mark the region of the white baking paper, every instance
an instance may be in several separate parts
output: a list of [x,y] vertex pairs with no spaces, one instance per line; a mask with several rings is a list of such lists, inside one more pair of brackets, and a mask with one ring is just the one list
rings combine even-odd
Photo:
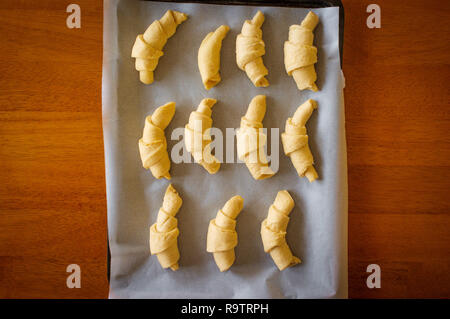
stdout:
[[[343,92],[343,82],[339,59],[338,31],[339,11],[337,7],[312,10],[320,17],[320,23],[316,29],[314,42],[318,49],[317,71],[319,92],[298,91],[293,79],[286,74],[283,61],[283,43],[287,40],[289,25],[301,23],[309,9],[293,8],[164,3],[115,0],[104,3],[103,115],[107,192],[109,241],[111,254],[110,298],[347,298],[347,179]],[[218,102],[213,109],[213,126],[221,129],[238,127],[251,99],[258,94],[266,94],[267,110],[263,127],[284,129],[286,119],[308,98],[317,99],[318,105],[307,125],[310,144],[320,179],[310,184],[306,178],[299,178],[289,158],[284,155],[280,144],[280,169],[274,177],[261,181],[254,181],[243,163],[223,163],[218,174],[210,175],[200,166],[194,163],[172,164],[172,183],[182,196],[183,204],[178,214],[180,235],[178,239],[181,256],[179,271],[163,270],[155,257],[149,254],[149,227],[155,221],[168,181],[164,179],[157,180],[142,166],[138,149],[138,140],[142,134],[145,116],[167,101],[176,101],[176,115],[166,130],[169,151],[179,141],[170,141],[171,132],[176,128],[185,126],[190,114],[204,97],[216,98]],[[189,19],[179,26],[176,33],[167,43],[155,73],[155,82],[150,85],[142,85],[130,54],[136,35],[143,33],[152,21],[161,17],[168,8],[189,14]],[[288,228],[287,240],[294,254],[302,259],[302,264],[280,272],[263,249],[260,233],[260,226],[278,191],[287,189],[296,202]],[[228,199],[237,193],[245,199],[244,208],[237,220],[239,243],[236,249],[237,260],[229,271],[222,273],[216,267],[212,255],[206,252],[206,236],[209,222]],[[235,60],[235,41],[245,19],[251,19],[259,8],[264,14],[263,36],[266,46],[264,62],[269,71],[270,87],[255,88],[244,72],[238,69]],[[223,23],[232,28],[223,42],[221,57],[221,82],[208,92],[203,87],[197,65],[197,52],[203,37]]]

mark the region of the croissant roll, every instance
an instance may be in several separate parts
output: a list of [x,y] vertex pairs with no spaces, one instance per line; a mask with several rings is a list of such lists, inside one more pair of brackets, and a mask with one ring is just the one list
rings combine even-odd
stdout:
[[218,159],[211,154],[210,144],[212,140],[209,131],[212,126],[212,120],[211,116],[212,112],[212,108],[217,101],[217,100],[210,98],[204,98],[198,106],[197,110],[191,113],[189,118],[189,122],[185,127],[185,142],[186,148],[193,156],[195,161],[201,165],[211,174],[215,174],[220,168],[220,163]]
[[156,223],[153,224],[150,228],[150,251],[152,256],[156,254],[160,265],[164,268],[171,268],[174,272],[179,268],[178,261],[180,257],[180,254],[178,249],[177,240],[179,233],[177,226],[178,222],[175,216],[179,210],[182,204],[182,200],[175,188],[170,184],[167,188],[164,197],[162,206],[159,210]]
[[162,177],[169,179],[171,178],[169,172],[171,164],[167,150],[167,142],[164,134],[164,130],[173,118],[175,111],[175,102],[170,102],[157,108],[152,115],[146,117],[143,135],[138,144],[142,163],[144,168],[150,170],[154,177],[158,179]]
[[254,179],[259,180],[269,178],[275,174],[269,167],[264,148],[267,139],[263,131],[262,121],[266,111],[266,96],[262,95],[258,95],[253,98],[249,105],[246,115],[241,118],[241,122],[240,129],[236,132],[237,142],[237,152],[240,160],[244,161]]
[[285,190],[279,191],[275,199],[274,203],[270,206],[267,218],[262,222],[261,229],[261,235],[265,252],[270,254],[277,267],[281,271],[291,266],[301,263],[301,260],[293,255],[285,239],[287,226],[289,221],[289,215],[294,206],[294,202],[288,191]]
[[207,237],[207,251],[213,253],[214,259],[220,271],[223,272],[229,269],[235,261],[235,253],[234,249],[237,245],[238,241],[238,237],[235,229],[236,223],[236,219],[243,207],[243,198],[240,196],[235,196],[228,200],[222,209],[218,211],[216,218],[210,221]]
[[311,183],[319,177],[313,165],[314,162],[313,157],[308,144],[308,137],[306,127],[305,125],[312,113],[317,107],[317,101],[310,99],[298,107],[292,118],[288,118],[286,122],[285,131],[281,136],[283,146],[285,154],[290,157],[293,164],[299,176],[302,177],[306,176]]
[[264,16],[262,12],[258,11],[252,20],[246,20],[243,25],[241,33],[237,36],[236,43],[236,52],[237,64],[240,69],[246,72],[247,75],[256,87],[265,87],[269,86],[269,82],[265,77],[268,73],[268,69],[264,66],[262,57],[265,53],[265,45],[262,39],[262,32],[261,27],[264,21]]
[[319,21],[319,19],[317,15],[310,11],[300,25],[291,25],[289,29],[289,41],[286,41],[284,45],[284,57],[285,67],[288,74],[293,76],[299,90],[308,89],[314,91],[319,91],[315,83],[317,77],[314,65],[317,61],[317,48],[313,44],[314,35],[313,32]]
[[213,32],[208,33],[201,43],[198,53],[198,65],[204,87],[208,90],[217,85],[221,81],[220,72],[219,74],[220,66],[220,53],[223,40],[227,34],[230,28],[226,25],[222,25]]
[[168,10],[160,20],[155,20],[147,29],[143,35],[142,34],[138,35],[133,47],[131,57],[136,58],[135,67],[140,74],[140,81],[146,84],[150,84],[154,81],[153,73],[158,63],[159,59],[163,54],[162,50],[168,39],[173,36],[176,30],[177,26],[187,19],[187,15],[176,11]]

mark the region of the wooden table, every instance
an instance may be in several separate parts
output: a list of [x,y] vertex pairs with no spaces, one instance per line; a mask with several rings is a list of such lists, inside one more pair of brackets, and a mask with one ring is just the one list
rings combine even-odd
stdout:
[[[0,298],[106,298],[108,293],[106,257],[106,206],[101,109],[102,26],[102,1],[76,0],[82,10],[82,29],[67,29],[66,22],[68,1],[49,0],[31,1],[3,0],[0,4]],[[346,124],[348,149],[349,205],[349,296],[354,298],[367,297],[450,297],[450,90],[450,2],[441,0],[377,1],[382,9],[380,30],[366,27],[366,8],[372,1],[349,1],[344,1],[345,21],[344,70],[346,78]],[[82,270],[82,289],[67,289],[66,284],[68,264],[79,264]],[[381,289],[368,289],[366,285],[366,266],[378,263],[381,267]]]

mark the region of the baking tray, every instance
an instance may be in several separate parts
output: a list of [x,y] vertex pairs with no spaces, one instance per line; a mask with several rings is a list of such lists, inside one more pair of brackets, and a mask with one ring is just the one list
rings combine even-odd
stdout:
[[[205,1],[195,0],[191,1],[173,0],[163,0],[165,1],[152,1],[155,2],[191,3],[213,4],[222,5],[240,5],[266,7],[283,7],[306,8],[316,8],[339,7],[339,41],[340,63],[342,69],[343,55],[343,49],[344,17],[344,8],[341,0],[292,0],[272,1],[250,0],[246,1],[234,0],[217,0]],[[110,251],[108,229],[107,230],[107,275],[108,283],[110,280],[111,256]],[[146,1],[151,1],[153,0],[143,0]]]

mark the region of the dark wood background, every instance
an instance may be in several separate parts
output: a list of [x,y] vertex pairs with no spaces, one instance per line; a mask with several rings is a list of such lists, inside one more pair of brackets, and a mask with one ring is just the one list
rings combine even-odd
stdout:
[[[102,26],[102,1],[77,0],[82,10],[82,29],[67,29],[66,22],[68,1],[49,0],[33,1],[2,0],[0,7],[0,298],[106,298],[108,293],[106,258],[106,207],[101,108]],[[348,148],[349,206],[349,296],[354,298],[367,297],[450,297],[450,104],[450,2],[438,0],[376,1],[381,7],[382,29],[367,29],[366,24],[366,8],[372,1],[344,0],[345,17],[344,71],[346,78],[346,128]],[[73,263],[80,264],[82,271],[82,289],[66,288],[66,266]],[[373,263],[380,264],[382,273],[381,289],[366,288],[366,266]]]

